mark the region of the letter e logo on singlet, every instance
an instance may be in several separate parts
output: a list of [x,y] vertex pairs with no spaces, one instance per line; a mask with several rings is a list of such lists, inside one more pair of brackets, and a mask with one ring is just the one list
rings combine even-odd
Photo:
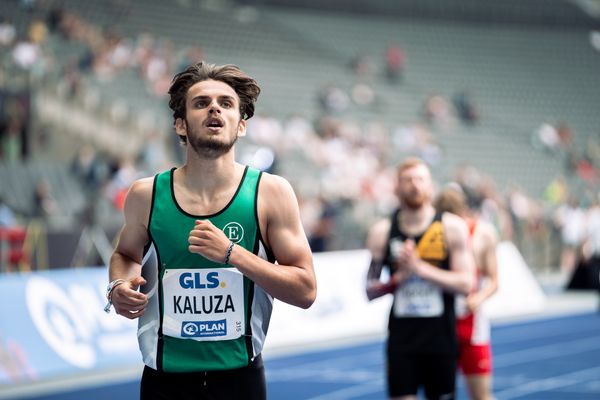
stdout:
[[230,240],[235,243],[239,243],[243,238],[244,234],[244,230],[240,223],[234,222],[229,222],[224,226],[223,231]]

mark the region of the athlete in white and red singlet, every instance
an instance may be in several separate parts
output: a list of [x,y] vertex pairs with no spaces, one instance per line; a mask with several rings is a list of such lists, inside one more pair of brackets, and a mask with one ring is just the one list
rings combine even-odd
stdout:
[[435,202],[438,209],[455,213],[463,217],[467,223],[469,230],[470,243],[476,263],[477,282],[473,291],[467,296],[457,296],[456,303],[457,334],[459,345],[459,367],[464,375],[470,397],[475,400],[492,400],[492,357],[490,341],[490,323],[484,313],[480,312],[480,305],[495,293],[498,287],[496,249],[498,238],[495,227],[478,216],[478,206],[481,202],[474,199],[467,200],[464,194],[459,188],[449,187],[441,192]]

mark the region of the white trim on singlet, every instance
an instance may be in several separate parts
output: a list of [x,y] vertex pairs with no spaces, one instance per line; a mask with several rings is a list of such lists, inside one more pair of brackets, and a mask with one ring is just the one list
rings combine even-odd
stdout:
[[[253,357],[254,357],[261,353],[264,345],[268,329],[273,307],[273,297],[266,292],[263,288],[255,284],[254,287],[254,296],[252,300],[252,313],[250,322],[253,335],[252,337]],[[258,256],[266,260],[268,259],[266,251],[263,243],[259,241],[259,247]]]
[[157,356],[158,334],[160,323],[160,314],[158,288],[158,262],[156,250],[153,243],[145,255],[142,264],[142,277],[146,280],[146,284],[141,288],[141,292],[148,296],[148,304],[145,312],[143,316],[139,318],[138,325],[138,343],[142,356],[144,364],[156,370],[157,369]]

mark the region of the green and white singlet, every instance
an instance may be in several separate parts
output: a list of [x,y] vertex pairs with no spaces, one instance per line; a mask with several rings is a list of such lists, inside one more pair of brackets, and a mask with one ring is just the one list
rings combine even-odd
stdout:
[[232,266],[211,261],[188,250],[188,237],[195,224],[195,220],[209,220],[224,232],[235,244],[273,262],[273,258],[262,243],[257,214],[257,195],[261,172],[246,166],[242,180],[234,196],[226,207],[217,213],[205,216],[196,216],[186,213],[178,204],[175,198],[173,186],[173,169],[156,175],[153,188],[152,203],[148,227],[150,242],[143,261],[142,276],[148,281],[141,290],[149,296],[149,303],[145,313],[139,320],[138,340],[144,363],[154,369],[167,372],[185,372],[223,370],[244,367],[261,352],[267,331],[272,310],[273,298]]

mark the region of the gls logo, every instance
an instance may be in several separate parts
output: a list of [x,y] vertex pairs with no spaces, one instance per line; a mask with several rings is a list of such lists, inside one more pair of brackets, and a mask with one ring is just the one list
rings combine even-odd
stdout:
[[214,271],[206,273],[198,272],[185,272],[181,274],[179,278],[179,282],[180,286],[184,289],[214,289],[220,286],[225,288],[225,282],[220,282],[219,277],[219,272]]
[[240,223],[234,222],[229,222],[224,226],[223,231],[230,240],[235,243],[239,243],[243,238],[244,234],[244,230]]

